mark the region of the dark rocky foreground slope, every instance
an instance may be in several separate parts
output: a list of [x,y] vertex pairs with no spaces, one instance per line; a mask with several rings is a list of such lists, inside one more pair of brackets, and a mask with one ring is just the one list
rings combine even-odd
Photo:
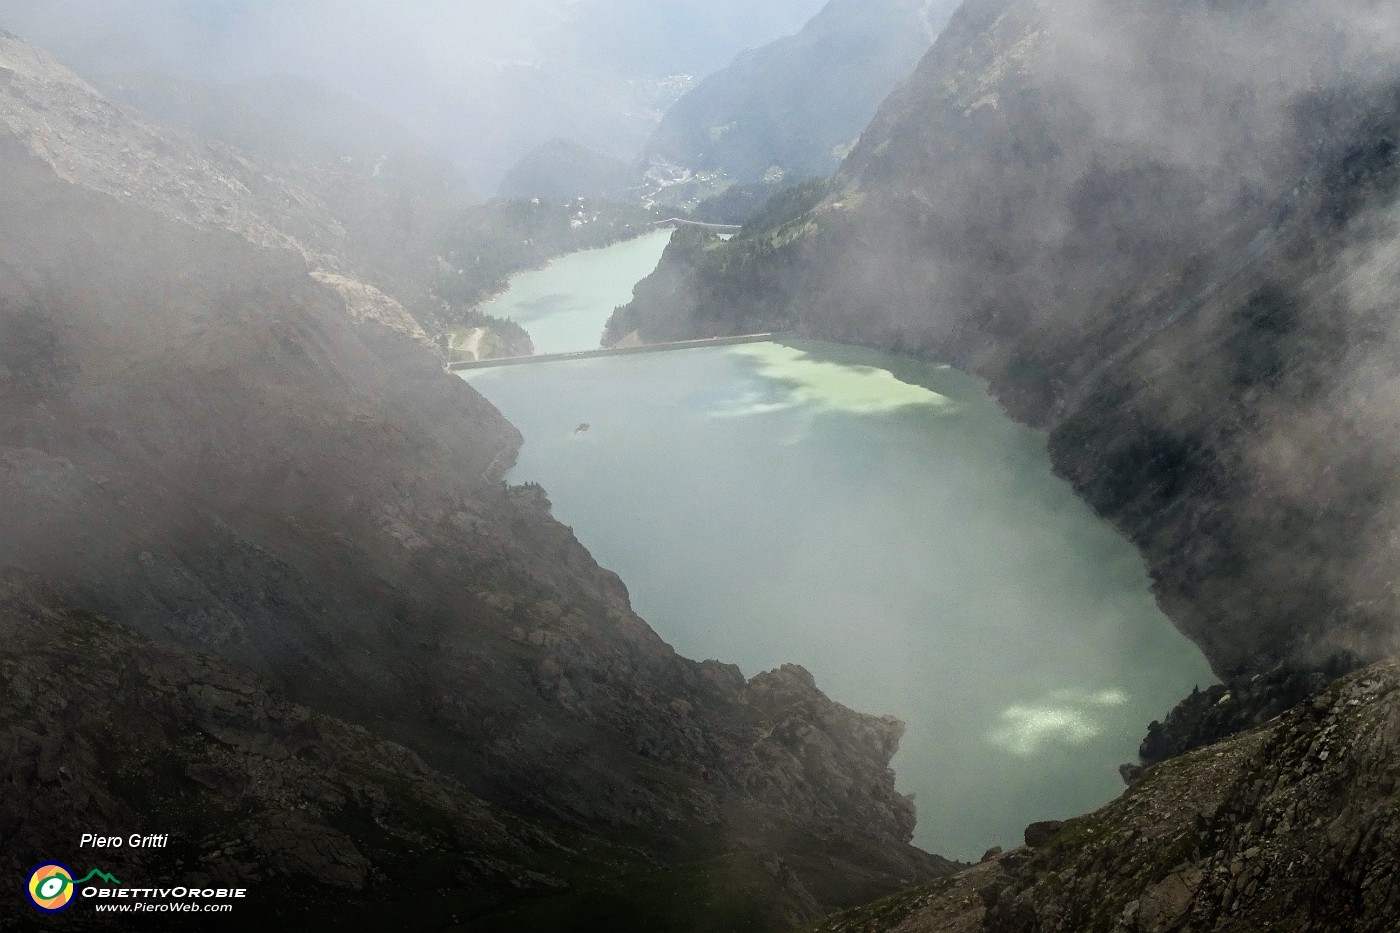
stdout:
[[[129,629],[67,607],[34,577],[7,570],[0,581],[0,733],[4,750],[0,824],[7,853],[34,853],[30,861],[60,852],[84,875],[94,864],[127,886],[246,887],[258,892],[232,919],[245,928],[259,920],[299,926],[316,920],[344,922],[371,907],[381,922],[418,904],[440,923],[489,902],[508,886],[524,891],[563,888],[563,879],[521,867],[551,858],[567,868],[571,859],[558,840],[492,807],[403,747],[377,738],[368,731],[280,699],[267,685],[210,658],[155,644]],[[168,847],[74,851],[81,833],[127,834],[155,825],[172,840]],[[71,926],[90,927],[98,917],[79,907],[63,919]],[[446,890],[462,896],[456,904],[441,895]],[[8,902],[0,915],[17,919]]]
[[[60,857],[82,874],[97,866],[127,886],[247,888],[226,925],[235,930],[270,923],[274,929],[647,929],[782,928],[818,907],[801,880],[819,877],[857,898],[869,882],[842,876],[861,872],[862,854],[824,833],[797,833],[805,851],[784,859],[764,842],[774,826],[755,821],[743,850],[677,867],[637,846],[641,836],[610,840],[609,831],[526,818],[487,801],[404,745],[384,739],[373,730],[289,701],[270,683],[210,657],[155,643],[133,630],[71,607],[34,576],[6,570],[0,576],[0,790],[0,829],[7,871],[19,878],[35,861]],[[80,833],[127,835],[153,827],[170,836],[163,848],[76,849]],[[754,683],[755,704],[800,703],[810,684],[788,671]],[[139,929],[190,929],[190,917],[148,916],[116,926]],[[9,897],[0,909],[7,930],[42,919]],[[102,918],[81,903],[62,918],[68,927],[101,928]],[[680,911],[665,902],[697,897]],[[678,820],[673,830],[696,832]]]
[[[431,850],[444,911],[398,916],[393,926],[433,925],[454,914],[477,930],[577,926],[769,929],[892,890],[948,865],[907,845],[915,817],[888,767],[902,729],[895,720],[857,714],[826,699],[804,671],[790,667],[745,681],[735,667],[680,659],[631,610],[624,586],[551,517],[543,491],[503,484],[521,438],[476,391],[447,373],[395,297],[362,281],[353,252],[336,250],[336,218],[323,203],[300,204],[297,186],[221,147],[198,145],[112,106],[38,51],[0,36],[0,503],[0,565],[17,568],[0,607],[8,760],[0,869],[15,878],[41,858],[78,858],[71,818],[42,823],[16,815],[41,801],[52,811],[70,781],[82,814],[140,822],[127,831],[176,832],[157,823],[188,818],[180,871],[244,871],[243,850],[256,849],[259,884],[304,886],[312,903],[375,904]],[[419,803],[447,820],[428,830]],[[7,922],[28,905],[0,901]]]
[[1034,0],[972,0],[963,6],[910,80],[890,97],[832,181],[788,193],[728,244],[692,231],[677,234],[660,267],[610,325],[610,337],[674,338],[760,330],[783,330],[949,360],[984,377],[1012,414],[1049,430],[1054,463],[1146,554],[1163,607],[1227,678],[1245,678],[1284,663],[1304,670],[1384,656],[1397,647],[1395,493],[1394,311],[1400,54],[1393,6],[1361,0],[1319,6],[1292,2],[1041,3]]
[[1351,675],[1264,727],[1153,768],[1123,798],[1098,811],[1063,824],[1037,825],[1027,831],[1029,846],[986,859],[977,867],[813,926],[822,933],[1022,933],[1171,933],[1190,930],[1230,931],[1305,930],[1314,933],[1376,933],[1393,930],[1400,913],[1400,886],[1395,885],[1400,833],[1400,665],[1389,661]]

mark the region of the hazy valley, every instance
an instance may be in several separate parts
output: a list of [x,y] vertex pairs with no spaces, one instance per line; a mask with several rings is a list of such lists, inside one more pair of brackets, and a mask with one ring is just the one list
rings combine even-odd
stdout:
[[[138,883],[249,889],[226,918],[102,914],[78,885],[62,921],[77,929],[248,929],[1025,931],[1386,930],[1396,925],[1397,715],[1395,214],[1400,192],[1400,17],[1382,2],[1017,0],[777,4],[766,10],[541,2],[484,11],[474,31],[445,7],[398,13],[369,4],[299,47],[292,28],[317,9],[191,2],[135,34],[116,5],[99,15],[57,0],[1,13],[0,82],[0,865],[17,882],[0,921],[19,930],[54,925],[27,879],[45,859]],[[757,332],[764,343],[452,372],[462,362]],[[76,842],[90,832],[170,834],[170,847],[93,853]],[[324,51],[373,25],[386,51],[357,72]]]

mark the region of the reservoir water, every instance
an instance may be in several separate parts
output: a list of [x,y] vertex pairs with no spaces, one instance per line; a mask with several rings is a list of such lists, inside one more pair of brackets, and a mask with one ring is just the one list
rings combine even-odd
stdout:
[[509,288],[479,308],[489,316],[514,319],[530,333],[536,354],[555,353],[598,348],[605,322],[616,306],[629,302],[633,285],[655,268],[672,232],[668,229],[660,229],[607,248],[573,253],[553,261],[543,269],[524,272],[512,278]]
[[[909,727],[894,765],[901,789],[917,796],[916,844],[943,855],[973,860],[991,845],[1016,846],[1028,822],[1071,816],[1102,804],[1123,791],[1116,765],[1133,759],[1145,727],[1195,686],[1215,682],[1199,651],[1156,609],[1143,565],[1133,549],[1051,472],[1044,437],[1007,419],[979,381],[949,368],[835,344],[792,341],[474,371],[464,375],[524,432],[525,444],[511,481],[537,480],[548,489],[556,513],[603,564],[624,577],[639,613],[683,655],[736,662],[748,676],[789,661],[807,666],[827,695],[857,710],[898,715]],[[604,319],[652,266],[636,243],[576,256],[527,276],[531,292],[594,319],[566,325],[594,336],[561,350],[594,347]]]

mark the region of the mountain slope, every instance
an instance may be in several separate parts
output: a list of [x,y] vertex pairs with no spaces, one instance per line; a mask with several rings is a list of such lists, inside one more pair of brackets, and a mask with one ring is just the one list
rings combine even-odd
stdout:
[[[5,791],[0,803],[6,870],[21,876],[35,853],[69,852],[81,834],[99,828],[160,826],[171,845],[83,854],[127,885],[248,887],[252,898],[238,904],[237,924],[264,922],[326,927],[363,918],[367,908],[388,919],[412,905],[424,877],[460,888],[462,903],[428,905],[436,922],[489,905],[512,887],[547,892],[568,884],[561,878],[530,871],[520,861],[541,862],[561,842],[487,804],[401,746],[379,740],[366,730],[285,701],[259,681],[206,657],[158,646],[123,627],[72,609],[34,578],[8,570],[0,576],[0,669],[0,735],[4,735]],[[18,926],[28,908],[7,897],[0,914]],[[566,875],[580,872],[576,859],[559,863]],[[78,909],[78,925],[93,920]]]
[[[634,852],[602,891],[546,891],[547,900],[587,897],[643,928],[696,914],[692,901],[657,897],[646,910],[626,906],[676,876],[706,891],[703,867],[748,858],[777,865],[757,889],[706,892],[717,911],[734,907],[758,930],[864,899],[947,866],[908,845],[914,805],[896,791],[889,765],[903,727],[892,719],[861,715],[829,701],[800,668],[744,679],[735,668],[680,659],[630,608],[625,587],[551,517],[543,491],[503,484],[521,437],[478,393],[446,372],[396,298],[363,283],[340,251],[336,214],[285,178],[220,147],[201,148],[111,105],[36,49],[3,39],[0,59],[0,427],[0,500],[7,504],[0,565],[21,568],[55,591],[59,610],[101,614],[167,650],[207,653],[265,683],[287,701],[365,729],[420,756],[438,774],[490,806],[566,834],[600,834]],[[19,862],[59,856],[28,849],[0,823],[4,851]],[[92,763],[98,774],[116,774],[121,748]],[[495,857],[460,838],[453,858]],[[132,789],[108,782],[103,792],[130,804]],[[836,864],[856,867],[841,884],[827,880]],[[78,692],[71,715],[85,717],[90,697]],[[657,880],[657,865],[693,868]]]
[[[375,172],[375,163],[411,152],[426,159],[430,148],[386,114],[345,95],[334,93],[310,80],[290,78],[266,78],[225,85],[147,72],[94,75],[92,82],[110,99],[139,110],[166,124],[186,129],[204,139],[222,142],[247,153],[277,163],[342,163],[365,175]],[[452,174],[444,164],[443,175]]]
[[[287,211],[250,199],[255,179],[287,185],[282,198],[328,216],[329,231],[319,241],[335,268],[329,275],[355,279],[392,293],[422,329],[444,347],[480,334],[472,343],[489,357],[532,353],[528,335],[514,322],[488,319],[475,309],[484,298],[502,288],[510,275],[572,250],[594,248],[644,231],[655,218],[635,206],[610,205],[579,218],[579,205],[553,200],[543,204],[493,201],[473,204],[458,171],[384,114],[308,81],[264,79],[228,87],[148,74],[102,76],[101,87],[142,113],[118,109],[83,85],[71,81],[74,102],[88,112],[167,142],[181,141],[185,165],[206,161],[237,209],[223,203],[199,222],[238,229],[233,219],[252,213],[285,232]],[[98,153],[82,156],[124,189],[144,187],[123,173],[133,165],[128,153],[117,166]],[[393,304],[376,297],[368,306]],[[366,296],[350,288],[351,299]],[[209,145],[210,139],[232,148]]]
[[1164,608],[1226,677],[1247,676],[1283,661],[1317,667],[1332,657],[1376,658],[1395,648],[1394,548],[1386,534],[1395,484],[1389,462],[1389,394],[1390,212],[1395,202],[1397,23],[1390,7],[1361,0],[1318,8],[1285,0],[1260,3],[1118,5],[1090,0],[1061,5],[1019,0],[973,0],[960,9],[912,79],[891,96],[826,190],[779,207],[727,245],[695,235],[678,236],[657,273],[616,318],[611,331],[655,338],[783,328],[949,360],[984,376],[1013,415],[1050,429],[1054,460],[1094,505],[1144,549]]
[[357,314],[373,316],[404,332],[425,337],[420,320],[432,321],[437,304],[426,285],[435,269],[430,249],[435,232],[462,200],[450,173],[399,187],[325,165],[274,166],[250,154],[188,135],[115,103],[38,49],[7,35],[0,35],[0,124],[67,181],[158,212],[170,219],[205,229],[229,231],[260,247],[294,249],[323,276],[351,278],[373,287],[369,291],[351,289],[344,292]]
[[701,172],[718,172],[738,182],[758,181],[767,174],[797,179],[830,173],[870,119],[881,99],[905,76],[929,47],[949,5],[925,0],[882,0],[878,3],[832,0],[798,33],[738,57],[729,67],[708,77],[669,109],[643,150],[642,158],[663,160]]
[[685,0],[521,0],[494,4],[437,2],[409,6],[364,4],[349,9],[338,0],[270,4],[257,0],[152,5],[144,0],[112,0],[96,5],[80,0],[9,0],[0,12],[0,24],[55,52],[84,76],[146,71],[189,76],[213,85],[235,85],[272,76],[310,77],[333,90],[371,103],[456,160],[480,191],[494,190],[504,172],[527,153],[551,138],[566,136],[614,157],[631,158],[681,89],[730,61],[736,53],[795,31],[820,8],[822,0],[772,0],[760,5],[729,0],[698,4]]
[[622,160],[597,153],[566,139],[556,138],[545,143],[527,155],[507,172],[497,190],[498,196],[506,198],[564,198],[621,196],[633,180],[628,164]]

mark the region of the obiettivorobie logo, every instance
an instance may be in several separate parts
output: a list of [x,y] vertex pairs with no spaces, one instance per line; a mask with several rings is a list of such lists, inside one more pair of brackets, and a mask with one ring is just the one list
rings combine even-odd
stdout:
[[57,913],[71,906],[75,896],[77,886],[85,883],[94,878],[99,878],[109,884],[120,885],[120,881],[111,875],[98,869],[93,869],[80,879],[75,879],[72,870],[59,862],[48,862],[38,866],[30,873],[26,888],[29,899],[35,908],[45,913]]

